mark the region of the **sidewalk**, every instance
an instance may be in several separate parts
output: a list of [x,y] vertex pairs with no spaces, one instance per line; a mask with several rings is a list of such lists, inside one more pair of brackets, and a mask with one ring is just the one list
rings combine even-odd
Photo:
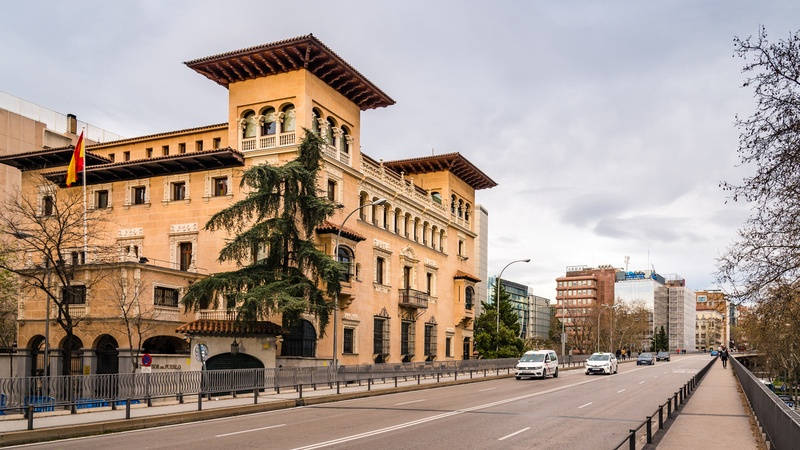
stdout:
[[723,369],[721,360],[717,360],[697,388],[657,446],[660,449],[674,449],[701,448],[705,450],[720,449],[758,449],[757,441],[752,434],[749,414],[742,402],[741,395],[738,390],[738,382],[730,363]]

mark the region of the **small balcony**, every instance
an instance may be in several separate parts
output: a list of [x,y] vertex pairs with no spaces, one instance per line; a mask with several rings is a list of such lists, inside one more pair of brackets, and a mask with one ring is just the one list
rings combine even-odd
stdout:
[[340,161],[342,163],[349,166],[350,164],[350,157],[349,153],[340,150],[338,146],[327,144],[324,147],[324,155],[334,160]]
[[241,139],[241,151],[251,151],[268,149],[292,145],[296,144],[296,135],[294,131],[284,133]]
[[427,308],[428,306],[429,295],[425,292],[407,288],[399,290],[399,305],[401,306],[413,308]]
[[198,316],[199,319],[216,320],[236,320],[237,311],[219,310],[200,310]]

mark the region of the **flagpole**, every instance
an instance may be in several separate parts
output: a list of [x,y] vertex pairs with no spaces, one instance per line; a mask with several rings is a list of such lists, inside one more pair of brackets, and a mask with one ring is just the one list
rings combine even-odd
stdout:
[[87,263],[88,253],[87,219],[87,209],[86,172],[88,159],[86,157],[86,141],[87,137],[86,128],[84,125],[83,130],[83,140],[82,144],[84,149],[83,154],[83,219],[83,263]]

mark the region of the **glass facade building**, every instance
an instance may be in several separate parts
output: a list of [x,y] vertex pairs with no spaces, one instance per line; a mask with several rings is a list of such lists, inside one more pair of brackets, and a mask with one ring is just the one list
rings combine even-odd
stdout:
[[[513,309],[517,312],[519,319],[521,329],[520,334],[521,339],[529,337],[529,331],[531,316],[531,310],[528,298],[528,286],[503,279],[502,280],[502,287],[509,293]],[[488,287],[490,300],[494,299],[496,277],[490,277]]]

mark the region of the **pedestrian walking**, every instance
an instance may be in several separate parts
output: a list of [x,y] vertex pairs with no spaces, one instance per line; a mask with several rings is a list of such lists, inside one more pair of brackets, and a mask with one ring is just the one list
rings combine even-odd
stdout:
[[723,347],[721,352],[720,353],[720,357],[722,361],[723,368],[727,368],[727,362],[729,355],[727,348]]
[[615,353],[616,359],[619,360],[620,360],[621,354],[621,350],[619,349],[617,349]]

